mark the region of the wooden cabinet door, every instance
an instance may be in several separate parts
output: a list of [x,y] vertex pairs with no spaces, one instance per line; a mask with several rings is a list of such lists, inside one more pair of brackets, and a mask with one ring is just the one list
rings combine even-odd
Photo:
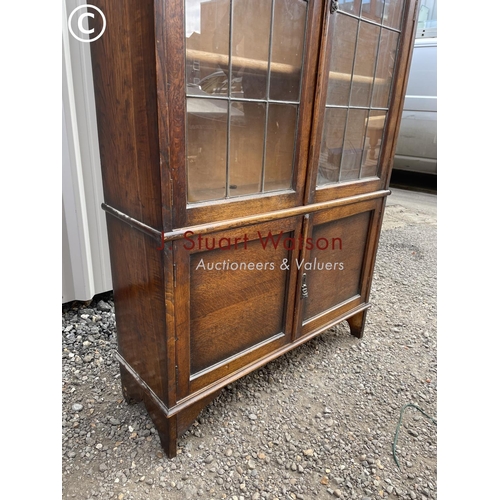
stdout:
[[313,203],[376,191],[388,186],[391,160],[395,149],[395,140],[404,97],[404,91],[415,17],[415,0],[379,0],[361,1],[336,1],[338,9],[328,14],[320,52],[314,124],[311,135],[317,139],[312,144],[309,165],[307,203]]
[[165,182],[171,186],[170,196],[172,228],[180,228],[294,207],[303,203],[313,106],[315,93],[321,18],[325,3],[318,0],[173,0],[158,3],[157,19],[168,19],[168,23],[157,24],[158,107],[166,119],[160,119],[160,149],[164,155]]
[[381,221],[384,198],[372,200],[316,212],[309,216],[305,229],[305,247],[297,263],[298,281],[299,279],[296,333],[297,337],[324,330],[327,326],[337,322],[355,310],[367,306],[369,291]]
[[[332,2],[329,11],[325,13],[324,29],[319,52],[319,63],[313,125],[311,135],[315,140],[311,142],[305,203],[312,206],[334,200],[343,200],[340,207],[310,213],[306,233],[313,246],[305,249],[303,254],[304,268],[299,270],[298,301],[295,335],[299,337],[317,332],[349,315],[368,307],[370,284],[387,187],[404,92],[410,46],[412,39],[416,1],[412,0],[371,0],[366,2],[356,1]],[[364,196],[373,196],[372,201],[362,201]],[[332,246],[332,241],[337,241],[342,247]],[[307,297],[299,290],[307,290]]]
[[183,398],[204,387],[231,375],[269,353],[291,342],[294,313],[295,287],[297,280],[297,269],[289,264],[300,257],[296,242],[302,233],[302,217],[292,217],[221,232],[199,235],[187,233],[185,238],[174,243],[175,279],[174,296],[176,351],[176,363],[179,368],[178,379],[178,397]]
[[[368,307],[368,295],[399,114],[411,38],[415,0],[381,0],[345,2],[290,0],[174,0],[158,4],[159,19],[169,19],[168,32],[163,25],[157,26],[158,41],[159,105],[169,118],[160,124],[160,150],[166,155],[172,227],[178,231],[192,230],[191,239],[176,240],[173,251],[176,279],[174,295],[177,366],[182,367],[178,377],[178,397],[182,399],[211,384],[236,376],[237,372],[302,336],[316,333],[354,311]],[[312,241],[312,246],[262,248],[262,234]],[[249,269],[240,265],[250,262],[269,265],[264,269]],[[283,271],[278,265],[286,260],[291,267]],[[329,208],[336,199],[342,203]],[[343,241],[341,250],[334,242]]]
[[332,1],[328,0],[172,0],[156,3],[157,65],[160,150],[165,203],[170,221],[167,230],[273,211],[378,190],[387,184],[404,91],[404,82],[414,20],[415,0]]

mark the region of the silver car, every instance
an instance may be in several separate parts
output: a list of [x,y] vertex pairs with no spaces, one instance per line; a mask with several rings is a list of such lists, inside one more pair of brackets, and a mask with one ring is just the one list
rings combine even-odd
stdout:
[[416,39],[412,59],[408,84],[393,169],[437,175],[437,37]]

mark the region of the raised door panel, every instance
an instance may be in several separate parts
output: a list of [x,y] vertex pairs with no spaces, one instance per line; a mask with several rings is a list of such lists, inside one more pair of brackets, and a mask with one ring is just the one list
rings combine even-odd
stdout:
[[[249,242],[241,260],[235,252],[223,250],[213,250],[190,259],[190,359],[191,375],[194,375],[243,351],[277,336],[284,334],[284,315],[287,279],[287,275],[280,270],[275,259],[269,260],[258,239]],[[287,250],[281,249],[273,253],[280,260],[286,258]]]
[[303,268],[308,288],[308,299],[304,303],[304,321],[308,321],[318,315],[360,295],[361,274],[369,225],[371,216],[371,212],[363,212],[342,219],[316,223],[313,227],[312,238],[316,243],[307,262],[305,262]]
[[290,342],[292,333],[294,294],[297,272],[295,267],[288,264],[298,258],[298,249],[294,243],[300,236],[302,228],[302,217],[294,217],[228,231],[199,235],[186,234],[185,239],[175,242],[174,251],[177,277],[175,291],[177,354],[177,363],[179,367],[179,397],[184,397],[232,373],[268,353]]
[[350,205],[339,208],[321,211],[311,215],[305,249],[298,264],[300,282],[303,287],[298,312],[298,336],[305,335],[325,327],[368,301],[369,283],[375,252],[375,244],[379,226],[383,198]]

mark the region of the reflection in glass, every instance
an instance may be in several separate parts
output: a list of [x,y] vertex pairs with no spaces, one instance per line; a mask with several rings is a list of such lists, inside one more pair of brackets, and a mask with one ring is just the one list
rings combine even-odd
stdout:
[[365,152],[363,158],[360,177],[367,177],[377,175],[378,165],[383,134],[387,113],[384,111],[371,111],[366,124],[366,135],[364,147]]
[[232,102],[231,106],[230,129],[229,185],[229,196],[236,196],[261,192],[261,183],[264,147],[265,127],[266,107],[264,103],[246,102]]
[[267,94],[267,75],[269,56],[270,28],[271,22],[272,2],[267,0],[254,0],[250,2],[246,0],[234,0],[232,52],[232,67],[233,77],[241,78],[244,98],[265,99]]
[[361,22],[359,30],[351,94],[350,103],[351,106],[369,106],[375,68],[380,30],[380,28],[369,23]]
[[420,5],[417,24],[417,39],[421,36],[428,36],[437,29],[437,0],[421,0],[419,4]]
[[333,36],[335,39],[335,46],[331,52],[328,84],[327,101],[327,105],[347,105],[349,101],[349,96],[351,83],[351,79],[356,43],[357,27],[358,21],[347,16],[339,15],[334,17]]
[[331,19],[332,26],[329,35],[332,44],[325,114],[316,185],[347,182],[377,176],[382,144],[395,68],[400,34],[388,27],[399,30],[405,0],[339,0],[339,11]]
[[271,62],[270,93],[269,98],[275,100],[298,101],[299,97],[304,40],[307,5],[303,0],[275,0]]
[[383,25],[391,27],[396,29],[400,29],[401,25],[401,20],[403,9],[405,2],[404,0],[386,0],[385,3],[384,13],[383,20]]
[[377,23],[381,23],[384,6],[384,0],[362,0],[361,17],[372,20]]
[[339,0],[339,10],[350,13],[355,15],[359,15],[361,3],[361,0]]
[[225,198],[226,190],[226,161],[227,127],[227,115],[228,105],[226,101],[206,99],[187,98],[187,165],[188,187],[188,202],[195,202]]
[[321,185],[339,181],[339,175],[341,163],[344,133],[347,116],[347,109],[337,108],[326,108],[325,114],[320,154],[318,175],[317,176],[317,185]]
[[349,109],[344,141],[340,173],[340,181],[344,181],[358,179],[362,162],[366,153],[364,147],[365,126],[368,115],[368,110]]
[[380,40],[379,54],[377,64],[375,83],[372,99],[372,107],[387,107],[388,103],[397,53],[397,48],[399,36],[397,33],[384,29],[382,29]]
[[265,171],[264,191],[270,191],[281,189],[287,189],[291,187],[291,183],[294,157],[294,148],[296,128],[298,106],[294,105],[269,104],[269,112],[267,128],[267,133]]
[[[220,0],[216,2],[200,0],[186,0],[185,10],[186,14],[185,28],[186,32],[186,91],[188,95],[196,94],[199,90],[201,82],[216,88],[215,84],[211,83],[212,79],[218,77],[223,79],[228,70],[229,38],[230,0]],[[218,90],[207,93],[227,95],[227,77],[224,91],[219,85]]]
[[[291,188],[303,62],[308,1],[299,0],[185,0],[187,122],[186,127],[186,147],[188,159],[188,201],[193,202],[225,198]],[[273,103],[269,101],[282,101],[288,104]]]

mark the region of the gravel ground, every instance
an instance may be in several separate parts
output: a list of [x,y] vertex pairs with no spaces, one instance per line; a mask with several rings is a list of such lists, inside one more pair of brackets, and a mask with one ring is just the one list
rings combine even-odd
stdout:
[[101,295],[89,304],[77,303],[62,305],[62,480],[63,498],[136,500],[173,499],[315,499],[437,499],[437,426],[411,406],[404,414],[397,447],[400,470],[392,457],[392,443],[402,407],[411,402],[435,418],[437,398],[436,217],[396,205],[387,207],[379,248],[371,296],[372,307],[368,314],[364,338],[360,340],[350,335],[344,323],[227,387],[203,412],[178,443],[179,455],[170,460],[163,454],[157,434],[142,404],[128,405],[122,398],[118,364],[114,357],[116,335],[112,294]]

